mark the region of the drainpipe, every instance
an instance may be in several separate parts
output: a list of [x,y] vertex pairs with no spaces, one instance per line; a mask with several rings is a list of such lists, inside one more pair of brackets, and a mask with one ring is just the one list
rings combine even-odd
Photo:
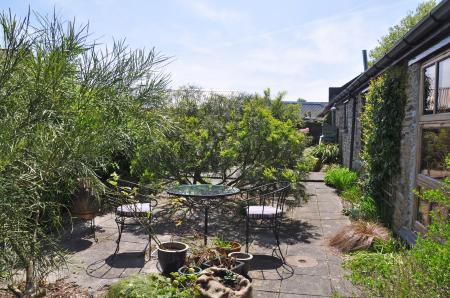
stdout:
[[331,124],[334,126],[336,126],[336,118],[335,120],[336,114],[335,116],[336,112],[336,108],[334,104],[333,107],[329,110],[331,110]]
[[355,135],[356,117],[356,110],[358,97],[354,97],[353,100],[352,119],[352,125],[350,149],[350,153],[349,168],[352,169],[353,169],[353,160],[354,152],[353,154],[354,148]]

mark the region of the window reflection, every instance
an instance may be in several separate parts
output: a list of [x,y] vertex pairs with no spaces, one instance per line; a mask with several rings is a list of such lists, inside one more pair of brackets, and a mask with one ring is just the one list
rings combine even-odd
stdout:
[[426,226],[430,224],[431,222],[431,211],[436,212],[442,215],[443,216],[448,218],[449,214],[449,207],[433,202],[429,202],[422,200],[418,199],[417,217],[417,221],[419,221],[422,225]]
[[439,71],[438,92],[438,102],[437,113],[443,113],[450,112],[450,58],[448,58],[440,62],[439,61],[438,73]]
[[429,128],[423,129],[422,137],[421,160],[421,169],[420,173],[431,177],[435,179],[442,179],[449,176],[449,172],[445,169],[445,159],[446,155],[450,152],[450,127],[442,127],[440,128]]
[[424,94],[423,113],[426,114],[433,114],[434,110],[435,102],[435,85],[436,67],[437,66],[433,65],[424,69]]

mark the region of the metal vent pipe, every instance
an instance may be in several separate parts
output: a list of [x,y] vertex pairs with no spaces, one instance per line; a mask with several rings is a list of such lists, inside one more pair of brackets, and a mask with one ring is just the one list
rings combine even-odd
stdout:
[[368,63],[367,50],[362,50],[363,59],[364,71],[365,72],[368,68]]

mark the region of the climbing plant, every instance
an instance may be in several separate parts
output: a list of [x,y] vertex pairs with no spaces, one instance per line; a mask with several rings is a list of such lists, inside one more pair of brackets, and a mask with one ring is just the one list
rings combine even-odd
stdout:
[[371,81],[367,95],[365,109],[361,117],[363,132],[363,141],[364,147],[362,157],[365,169],[365,175],[364,182],[366,190],[376,201],[382,218],[389,222],[391,208],[386,208],[387,203],[386,196],[383,191],[387,186],[395,175],[399,173],[400,169],[399,161],[400,153],[401,128],[404,115],[404,108],[406,100],[405,88],[406,66],[397,66],[389,70]]

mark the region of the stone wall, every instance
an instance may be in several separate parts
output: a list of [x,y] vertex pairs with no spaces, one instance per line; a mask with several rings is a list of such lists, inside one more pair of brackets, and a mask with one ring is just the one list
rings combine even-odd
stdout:
[[407,99],[405,107],[405,117],[402,124],[400,152],[400,163],[401,171],[399,175],[393,179],[394,191],[395,196],[393,202],[394,202],[393,219],[392,223],[395,231],[404,226],[412,229],[413,221],[414,204],[415,200],[412,191],[415,186],[417,139],[417,123],[419,100],[420,76],[420,65],[414,64],[408,68],[408,78],[406,91]]
[[[353,98],[346,103],[342,103],[336,106],[336,126],[338,129],[338,142],[340,147],[342,164],[347,167],[349,167],[350,152],[351,134],[351,122],[353,103]],[[347,115],[345,118],[345,114]]]
[[362,166],[361,156],[362,145],[362,141],[361,137],[362,137],[361,115],[361,114],[363,110],[363,103],[364,103],[362,94],[361,94],[357,96],[356,115],[355,130],[354,145],[353,164],[352,168],[358,171],[360,170]]
[[[405,117],[402,125],[400,151],[400,164],[401,170],[400,174],[392,179],[392,187],[386,186],[386,192],[391,194],[389,198],[386,198],[393,207],[392,214],[392,223],[395,230],[405,227],[412,228],[415,199],[412,191],[415,185],[417,138],[417,123],[419,99],[420,77],[420,65],[415,64],[408,68],[408,74],[406,94],[407,94],[407,101],[405,107]],[[353,100],[357,100],[353,160],[353,168],[357,170],[361,169],[362,163],[360,157],[360,153],[362,149],[362,137],[360,116],[363,109],[364,102],[361,93],[358,97],[350,99],[346,104],[342,103],[336,106],[336,123],[339,133],[339,139],[338,139],[342,154],[342,162],[344,166],[350,167],[350,159],[351,137],[352,132]],[[345,110],[347,114],[345,126]]]
[[[336,106],[336,125],[339,131],[339,139],[338,139],[341,151],[342,164],[347,167],[350,167],[350,156],[352,132],[352,124],[353,110],[354,100],[357,100],[356,107],[356,113],[355,132],[353,154],[353,160],[352,165],[353,169],[359,170],[361,167],[360,152],[362,147],[361,138],[361,126],[360,117],[362,109],[362,103],[361,96],[358,96],[349,100],[346,104],[342,103]],[[345,110],[347,115],[346,120],[346,126],[345,123]]]

